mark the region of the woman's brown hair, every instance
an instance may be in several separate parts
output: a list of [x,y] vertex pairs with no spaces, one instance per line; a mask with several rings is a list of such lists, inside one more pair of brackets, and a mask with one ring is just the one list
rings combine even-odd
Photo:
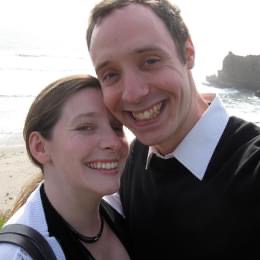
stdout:
[[29,144],[29,140],[30,134],[34,131],[39,132],[45,139],[50,140],[52,135],[52,131],[57,122],[60,118],[62,109],[67,99],[79,91],[86,88],[96,88],[101,89],[98,81],[96,78],[89,75],[75,75],[62,78],[52,83],[42,90],[39,94],[35,99],[30,108],[26,118],[23,133],[24,138],[28,155],[34,164],[42,169],[42,165],[33,157],[30,151]]
[[[100,88],[99,82],[96,78],[89,75],[74,75],[62,78],[50,84],[40,92],[33,102],[26,117],[23,133],[24,138],[28,155],[32,162],[43,170],[43,166],[36,160],[35,160],[30,151],[29,144],[29,139],[30,135],[33,131],[37,131],[46,139],[50,140],[54,126],[55,126],[61,115],[63,107],[68,98],[75,94],[82,89],[91,88]],[[23,186],[21,191],[17,198],[13,207],[8,211],[3,214],[3,220],[6,221],[23,205],[29,196],[35,189],[43,179],[42,173],[41,173],[34,176],[28,183]]]

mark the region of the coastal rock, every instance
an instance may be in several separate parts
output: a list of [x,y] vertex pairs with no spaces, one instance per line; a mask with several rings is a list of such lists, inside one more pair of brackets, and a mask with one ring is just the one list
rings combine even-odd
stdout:
[[240,56],[236,55],[231,52],[229,52],[227,56],[224,58],[223,63],[222,70],[218,71],[217,75],[211,75],[206,77],[206,82],[207,80],[208,85],[212,85],[218,87],[227,88],[248,89],[254,91],[257,96],[260,96],[260,55],[256,55]]

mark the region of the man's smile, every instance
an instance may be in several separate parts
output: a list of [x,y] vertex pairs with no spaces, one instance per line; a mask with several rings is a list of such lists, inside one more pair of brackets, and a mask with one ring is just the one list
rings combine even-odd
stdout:
[[137,121],[143,121],[153,119],[157,117],[160,113],[162,106],[162,104],[164,103],[160,102],[145,110],[136,112],[131,112],[132,117]]

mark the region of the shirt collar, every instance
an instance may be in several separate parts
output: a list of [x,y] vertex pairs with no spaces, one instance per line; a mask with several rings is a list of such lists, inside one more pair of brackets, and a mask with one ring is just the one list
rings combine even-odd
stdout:
[[154,154],[164,159],[168,159],[174,157],[180,162],[195,176],[200,180],[202,180],[206,171],[207,167],[215,149],[226,126],[229,119],[229,116],[220,99],[218,96],[211,94],[206,94],[202,95],[208,100],[210,98],[211,105],[208,108],[204,113],[200,119],[182,141],[177,147],[174,151],[164,156],[160,154],[156,151],[155,147],[149,147],[146,165],[146,170],[149,166],[150,160]]

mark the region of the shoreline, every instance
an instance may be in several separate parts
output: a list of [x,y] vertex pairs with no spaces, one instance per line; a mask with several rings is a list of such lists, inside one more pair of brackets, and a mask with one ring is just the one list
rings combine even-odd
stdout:
[[33,179],[36,175],[40,173],[40,169],[34,166],[27,155],[25,145],[18,145],[14,146],[0,146],[0,183],[1,187],[0,192],[0,212],[4,212],[10,210],[13,206],[17,198],[23,187]]
[[[0,203],[0,213],[2,212],[9,211],[14,205],[18,196],[22,191],[24,186],[31,182],[33,180],[40,174],[41,174],[41,170],[32,163],[29,158],[27,154],[25,145],[21,134],[16,134],[7,139],[3,140],[0,139]],[[126,133],[129,143],[130,143],[134,136],[128,129],[125,129]]]

